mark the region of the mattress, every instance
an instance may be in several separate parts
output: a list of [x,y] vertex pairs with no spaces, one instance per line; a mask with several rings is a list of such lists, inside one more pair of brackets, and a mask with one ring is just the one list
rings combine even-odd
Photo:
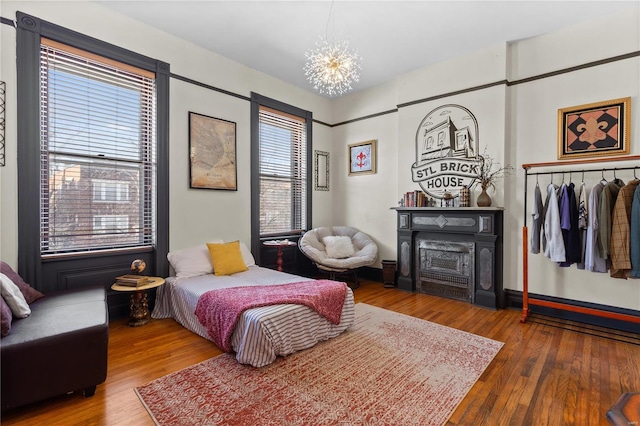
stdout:
[[[279,356],[284,356],[313,346],[317,343],[337,336],[351,326],[355,318],[353,291],[348,287],[339,325],[333,324],[308,307],[295,304],[285,304],[248,309],[241,316],[232,335],[231,344],[239,363],[260,367],[271,363]],[[173,318],[184,327],[206,339],[211,340],[205,328],[194,314],[199,297],[207,291],[229,287],[273,285],[309,281],[306,278],[257,266],[250,266],[247,271],[227,276],[216,276],[211,274],[179,279],[172,277],[167,278],[164,286],[158,288],[155,307],[152,314],[153,318]]]

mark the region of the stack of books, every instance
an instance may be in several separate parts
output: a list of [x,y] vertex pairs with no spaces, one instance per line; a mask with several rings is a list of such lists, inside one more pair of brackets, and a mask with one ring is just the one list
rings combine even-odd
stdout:
[[148,276],[134,275],[124,275],[116,277],[116,284],[124,286],[135,287],[139,287],[147,284],[150,282]]
[[405,193],[401,202],[401,207],[427,207],[432,206],[431,201],[427,195],[421,190],[415,190],[417,191],[412,191]]

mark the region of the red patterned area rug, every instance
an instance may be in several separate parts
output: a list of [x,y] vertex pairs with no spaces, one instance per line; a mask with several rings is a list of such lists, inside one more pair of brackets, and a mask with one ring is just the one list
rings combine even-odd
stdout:
[[232,355],[224,354],[153,381],[135,390],[157,425],[440,425],[444,424],[501,348],[503,343],[387,310],[360,303],[356,307],[356,320],[351,328],[338,337],[276,361],[268,366],[256,368],[239,364]]

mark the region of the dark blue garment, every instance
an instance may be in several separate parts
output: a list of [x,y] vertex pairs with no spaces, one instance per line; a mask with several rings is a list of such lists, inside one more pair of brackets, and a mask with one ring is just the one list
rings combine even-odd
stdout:
[[629,276],[633,277],[640,278],[640,185],[635,190],[632,204],[630,230],[630,254],[632,269]]
[[574,263],[580,263],[582,260],[582,252],[580,236],[579,221],[579,213],[575,191],[575,185],[571,183],[568,185],[564,186],[560,203],[561,228],[565,246],[566,258],[566,262],[560,262],[559,265],[563,267],[567,267]]

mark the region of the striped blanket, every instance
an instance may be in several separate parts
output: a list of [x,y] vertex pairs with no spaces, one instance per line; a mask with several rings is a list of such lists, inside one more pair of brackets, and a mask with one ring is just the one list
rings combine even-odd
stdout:
[[243,312],[248,309],[264,306],[283,304],[297,304],[307,306],[332,323],[338,325],[340,321],[347,288],[346,283],[327,280],[314,280],[287,284],[263,286],[254,286],[227,288],[209,291],[201,295],[196,306],[195,314],[199,321],[206,329],[213,342],[225,352],[232,352],[232,347],[230,341],[235,325]]

